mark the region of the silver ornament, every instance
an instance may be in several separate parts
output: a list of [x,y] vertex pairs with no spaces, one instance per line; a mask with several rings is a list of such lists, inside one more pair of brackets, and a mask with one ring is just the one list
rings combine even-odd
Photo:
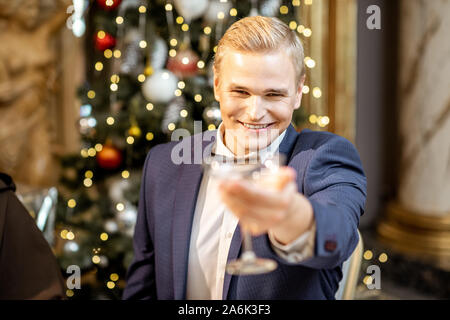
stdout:
[[78,252],[79,248],[79,246],[77,242],[73,241],[67,241],[64,245],[64,249],[63,247],[64,252],[69,253],[73,253]]
[[127,74],[136,77],[142,72],[143,68],[142,59],[143,61],[142,51],[140,47],[139,48],[139,43],[143,38],[141,34],[138,29],[135,28],[128,31],[124,39],[123,51],[122,56],[120,67],[120,72],[123,74]]
[[130,237],[134,236],[133,235],[136,222],[137,218],[137,208],[127,201],[126,203],[125,201],[125,209],[122,211],[117,213],[117,219],[119,223],[121,231],[121,232]]
[[220,109],[217,103],[214,103],[214,105],[210,107],[205,108],[204,112],[203,113],[203,117],[206,122],[210,124],[214,124],[217,126],[221,121],[221,114]]
[[154,70],[158,70],[163,69],[166,63],[167,58],[168,54],[168,48],[166,43],[162,38],[158,37],[157,37],[153,43],[150,50],[151,50],[150,54],[151,58],[151,65],[153,69]]
[[117,232],[119,229],[118,225],[117,224],[115,220],[109,219],[111,220],[107,220],[104,225],[105,231],[112,234]]
[[130,188],[130,183],[129,179],[117,178],[110,184],[109,191],[109,197],[116,203],[123,202],[125,198],[124,194],[126,190]]
[[124,0],[120,3],[119,8],[119,14],[123,16],[126,11],[130,8],[138,8],[139,6],[143,4],[141,0]]
[[172,123],[176,124],[181,118],[180,111],[184,109],[186,106],[186,102],[184,98],[185,97],[179,96],[181,97],[177,97],[170,102],[166,109],[162,122],[161,126],[161,130],[165,133],[169,133],[170,131],[168,128],[169,124]]
[[271,17],[277,15],[277,13],[279,9],[281,4],[281,0],[265,0],[260,6],[260,11],[262,16],[267,16]]

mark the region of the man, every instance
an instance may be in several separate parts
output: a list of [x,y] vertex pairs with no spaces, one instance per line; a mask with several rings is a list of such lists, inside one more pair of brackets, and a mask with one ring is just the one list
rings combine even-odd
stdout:
[[[304,80],[303,49],[297,35],[278,19],[263,17],[249,17],[234,23],[219,42],[214,67],[214,94],[220,105],[223,122],[216,131],[154,147],[149,153],[145,162],[138,216],[134,239],[135,256],[128,273],[124,299],[333,299],[342,275],[342,263],[350,256],[358,241],[357,227],[365,204],[366,182],[358,154],[352,144],[343,138],[329,133],[304,130],[299,134],[290,124],[294,110],[300,107]],[[263,159],[269,151],[277,150],[287,156],[288,166],[279,171],[277,178],[284,187],[280,190],[267,189],[240,181],[225,181],[219,184],[202,172],[201,164],[174,164],[172,151],[182,143],[195,146],[199,138],[204,149],[213,144],[216,155],[247,157],[256,153]],[[238,258],[241,247],[240,227],[247,229],[254,235],[253,248],[257,256],[277,260],[278,268],[271,273],[247,276],[231,276],[225,272],[226,262]]]

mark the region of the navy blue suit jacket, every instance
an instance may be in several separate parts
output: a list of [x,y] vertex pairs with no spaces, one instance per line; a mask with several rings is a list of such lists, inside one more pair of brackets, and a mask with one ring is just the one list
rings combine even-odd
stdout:
[[[274,272],[262,275],[242,276],[225,275],[223,291],[223,297],[227,299],[334,299],[342,273],[342,264],[351,254],[359,241],[357,231],[360,217],[364,211],[366,195],[366,180],[358,154],[355,148],[348,140],[327,132],[317,132],[305,129],[300,134],[290,125],[280,147],[280,152],[287,154],[288,165],[296,170],[298,190],[309,199],[313,207],[316,224],[315,247],[314,257],[295,264],[287,263],[272,250],[267,234],[254,238],[254,249],[258,256],[278,260],[278,267]],[[148,154],[144,167],[138,215],[134,238],[134,259],[128,270],[124,299],[185,299],[190,235],[196,201],[202,176],[202,167],[198,164],[175,165],[171,160],[172,149],[178,142],[171,142],[153,147]],[[204,147],[210,146],[215,139],[216,131],[208,131],[182,140],[193,147],[198,142]],[[238,226],[232,238],[228,260],[238,258],[241,247],[241,234]]]

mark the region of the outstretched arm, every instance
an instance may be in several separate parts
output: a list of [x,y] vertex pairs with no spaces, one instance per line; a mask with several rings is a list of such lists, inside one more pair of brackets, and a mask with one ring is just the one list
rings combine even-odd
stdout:
[[345,261],[352,253],[358,242],[358,230],[359,220],[364,211],[366,196],[366,180],[358,153],[354,146],[347,140],[338,136],[333,136],[329,141],[318,149],[311,160],[306,172],[304,184],[305,188],[305,195],[309,200],[313,208],[314,218],[316,223],[315,250],[313,257],[302,262],[301,265],[318,269],[328,269],[336,267]]

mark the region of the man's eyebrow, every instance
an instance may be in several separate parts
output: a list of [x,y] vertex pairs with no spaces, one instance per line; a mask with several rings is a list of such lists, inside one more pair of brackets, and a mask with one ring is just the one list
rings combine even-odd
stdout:
[[[274,93],[284,95],[288,95],[288,90],[283,88],[270,88],[264,90],[263,93]],[[249,91],[249,89],[247,87],[240,85],[232,83],[229,85],[229,89],[240,90]]]
[[274,93],[284,95],[288,95],[288,90],[286,89],[280,88],[278,89],[274,88],[270,88],[272,89],[267,89],[262,92],[267,93]]
[[233,89],[242,90],[248,91],[249,89],[244,86],[239,85],[237,84],[231,83],[228,87],[229,89]]

